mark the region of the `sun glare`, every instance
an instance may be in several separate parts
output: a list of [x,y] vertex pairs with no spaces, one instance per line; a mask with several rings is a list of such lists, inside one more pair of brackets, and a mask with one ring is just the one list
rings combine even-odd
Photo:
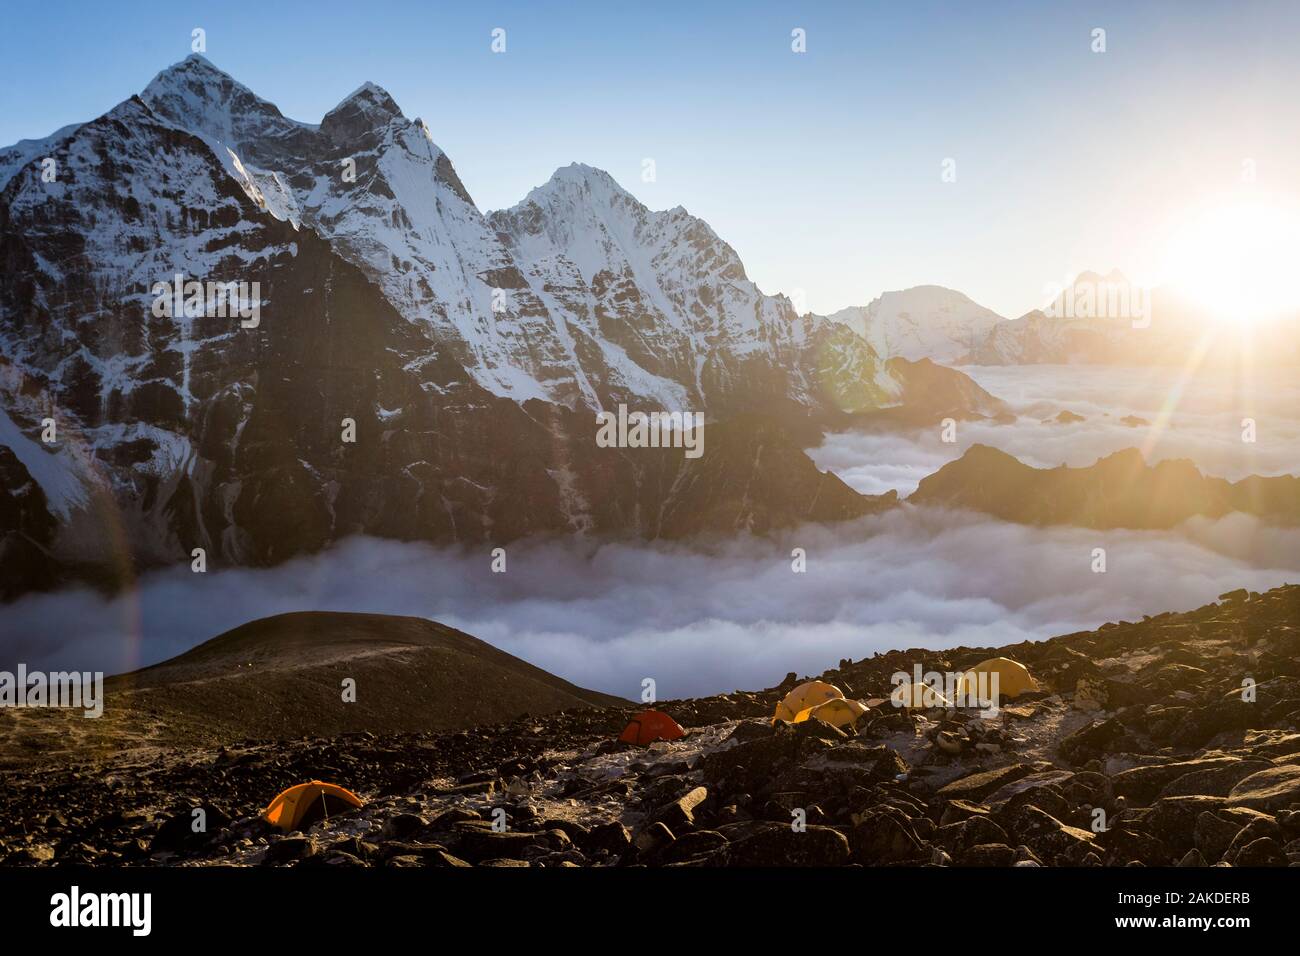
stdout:
[[1252,324],[1300,312],[1300,216],[1295,207],[1283,203],[1233,202],[1206,208],[1177,233],[1169,249],[1166,265],[1167,281],[1221,323]]

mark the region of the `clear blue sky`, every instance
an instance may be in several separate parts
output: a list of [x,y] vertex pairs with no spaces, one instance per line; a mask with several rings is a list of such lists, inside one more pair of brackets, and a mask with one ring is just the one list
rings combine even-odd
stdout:
[[[745,2],[555,3],[318,2],[306,3],[46,2],[9,6],[0,38],[0,145],[47,134],[66,123],[93,118],[144,87],[157,71],[189,54],[191,28],[207,30],[207,58],[294,118],[314,122],[365,79],[387,88],[408,116],[424,118],[482,210],[513,204],[562,164],[579,161],[604,168],[653,209],[684,205],[733,245],[765,292],[803,290],[807,306],[821,312],[868,301],[879,292],[928,282],[950,286],[1007,315],[1039,306],[1044,288],[1081,269],[1120,269],[1150,279],[1179,215],[1205,197],[1238,191],[1243,159],[1256,162],[1258,191],[1300,196],[1300,2],[934,3]],[[495,56],[488,48],[493,27],[507,30],[507,53]],[[807,30],[807,54],[792,54],[790,31]],[[1089,50],[1094,27],[1107,30],[1107,53]],[[641,182],[642,159],[655,159],[657,182]],[[957,182],[942,183],[939,166],[955,158]]]

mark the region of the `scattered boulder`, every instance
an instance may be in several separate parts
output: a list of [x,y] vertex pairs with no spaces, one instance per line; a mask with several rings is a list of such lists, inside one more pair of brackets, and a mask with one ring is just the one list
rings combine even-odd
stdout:
[[656,822],[643,829],[633,840],[633,846],[642,857],[651,858],[675,841],[676,837],[670,829],[662,822]]
[[579,839],[584,850],[590,853],[602,851],[617,857],[627,851],[632,846],[632,839],[628,828],[618,821],[593,826],[585,836]]
[[1198,795],[1162,797],[1155,801],[1149,809],[1136,818],[1147,831],[1160,840],[1174,853],[1185,853],[1193,844],[1197,821],[1202,813],[1219,811],[1225,804],[1225,798]]
[[923,855],[921,842],[910,819],[895,807],[877,806],[857,815],[850,833],[850,841],[854,861],[866,865],[877,865],[918,859]]
[[979,801],[1001,787],[1033,772],[1033,767],[1026,764],[1013,764],[1004,767],[973,773],[951,782],[940,788],[935,795],[940,798]]
[[986,815],[972,815],[961,821],[943,826],[936,831],[935,840],[955,857],[963,856],[966,850],[980,844],[1007,843],[1009,838],[1005,830]]
[[311,838],[300,835],[290,835],[277,840],[268,846],[264,856],[264,861],[269,864],[281,864],[297,861],[314,856],[317,851],[317,845]]
[[761,821],[725,825],[719,832],[728,840],[727,855],[729,865],[756,867],[781,866],[834,866],[848,863],[851,855],[848,838],[839,830],[825,826],[810,825],[799,831],[787,824]]
[[715,830],[698,830],[694,832],[684,834],[666,846],[663,855],[663,861],[667,864],[694,861],[701,862],[716,857],[728,844],[727,838],[721,833]]
[[1135,861],[1148,866],[1166,866],[1174,861],[1172,854],[1162,841],[1143,830],[1120,824],[1099,834],[1096,841],[1107,851],[1103,861],[1109,865],[1125,865]]
[[1112,717],[1104,720],[1094,722],[1076,731],[1060,741],[1058,748],[1062,756],[1067,760],[1077,765],[1083,764],[1090,760],[1124,749],[1130,740],[1130,735],[1124,726]]
[[1234,866],[1243,867],[1284,867],[1289,866],[1289,859],[1275,839],[1263,837],[1253,841],[1240,849],[1230,860]]
[[710,798],[707,787],[699,786],[673,801],[659,811],[656,818],[663,821],[674,833],[686,831],[695,828],[695,811]]
[[231,821],[229,814],[222,808],[210,803],[206,803],[200,806],[188,808],[169,817],[160,825],[151,842],[149,850],[150,854],[159,852],[182,853],[191,852],[209,842],[215,834],[225,828]]
[[1229,791],[1227,802],[1228,806],[1243,807],[1264,811],[1273,811],[1296,808],[1300,808],[1300,765],[1283,765],[1260,771],[1242,779]]
[[[1163,789],[1179,779],[1189,775],[1197,775],[1195,779],[1210,779],[1213,772],[1238,768],[1243,762],[1239,757],[1222,756],[1135,767],[1117,774],[1113,777],[1112,786],[1115,794],[1127,797],[1144,804],[1160,795]],[[1184,792],[1193,794],[1203,792],[1195,789]]]
[[956,859],[956,865],[960,867],[986,867],[1009,866],[1014,865],[1017,859],[1017,851],[1005,843],[976,845],[970,848],[960,857]]
[[385,840],[401,840],[428,827],[428,821],[418,815],[409,813],[398,813],[386,820],[381,830],[380,839]]
[[1026,807],[1021,825],[1016,831],[1018,837],[1043,860],[1058,865],[1076,865],[1086,853],[1093,849],[1094,834],[1067,824],[1035,807]]
[[451,849],[459,857],[476,864],[491,859],[509,858],[520,859],[528,848],[538,845],[539,835],[531,833],[507,831],[499,832],[486,828],[467,828],[458,830],[458,835]]

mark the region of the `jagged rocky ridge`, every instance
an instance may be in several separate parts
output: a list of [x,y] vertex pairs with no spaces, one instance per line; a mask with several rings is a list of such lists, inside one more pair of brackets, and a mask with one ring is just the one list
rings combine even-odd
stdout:
[[[730,247],[684,209],[650,212],[598,169],[567,166],[515,208],[483,217],[422,121],[406,119],[385,91],[366,83],[314,126],[291,119],[197,55],[164,71],[144,90],[95,120],[0,151],[0,561],[4,598],[78,579],[118,584],[142,568],[187,561],[201,547],[211,567],[268,564],[359,532],[409,539],[500,543],[538,532],[658,536],[734,531],[861,514],[878,506],[816,469],[800,449],[823,427],[889,409],[913,419],[996,414],[1001,405],[971,382],[955,390],[935,365],[883,359],[841,323],[795,314],[786,298],[761,294]],[[683,462],[681,452],[594,448],[593,410],[625,403],[638,410],[701,411],[710,423],[706,460]],[[152,287],[177,275],[202,281],[259,283],[260,323],[245,329],[235,317],[155,316]],[[356,444],[341,441],[344,418],[356,422]],[[58,424],[55,443],[40,440],[46,418]],[[55,160],[55,180],[45,181],[43,158]]]
[[999,450],[978,443],[922,481],[907,501],[917,504],[953,507],[983,512],[1006,521],[1036,525],[1068,525],[1104,529],[1116,528],[1167,529],[1197,515],[1216,519],[1234,511],[1254,516],[1271,525],[1300,524],[1300,478],[1288,475],[1267,477],[1251,476],[1235,482],[1202,474],[1189,459],[1164,460],[1149,466],[1138,448],[1124,449],[1081,468],[1036,469]]
[[[1260,593],[1233,592],[1204,607],[1010,647],[900,650],[839,666],[820,675],[859,699],[885,698],[894,672],[959,670],[996,653],[1025,662],[1044,689],[1007,702],[992,720],[964,710],[899,711],[880,699],[851,734],[818,722],[772,725],[768,717],[796,675],[769,690],[662,704],[689,731],[682,740],[639,748],[613,742],[632,709],[576,710],[459,732],[233,742],[118,754],[51,768],[48,762],[0,770],[0,858],[5,864],[381,866],[628,866],[906,865],[973,866],[1284,866],[1300,864],[1300,586]],[[315,777],[337,781],[366,797],[367,806],[289,836],[269,830],[255,818],[269,798],[285,786]],[[205,807],[210,830],[194,835],[191,809]],[[494,833],[490,812],[506,809],[509,829]],[[795,808],[807,813],[805,832],[790,827]]]

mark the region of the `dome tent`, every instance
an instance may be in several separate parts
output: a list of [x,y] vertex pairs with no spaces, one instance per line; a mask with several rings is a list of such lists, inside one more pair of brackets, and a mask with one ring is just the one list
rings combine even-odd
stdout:
[[[1025,666],[1006,657],[995,657],[983,661],[966,670],[958,684],[958,696],[964,700],[967,706],[973,706],[974,698],[980,694],[991,693],[993,689],[991,674],[997,674],[997,691],[1000,696],[1013,698],[1025,693],[1039,690],[1039,686]],[[982,680],[979,675],[990,675]]]
[[795,721],[800,712],[834,699],[843,699],[844,695],[838,687],[820,680],[813,680],[800,684],[793,689],[776,705],[773,720]]
[[681,738],[685,733],[682,727],[666,713],[652,709],[648,709],[632,719],[617,739],[622,742],[644,746],[659,740],[673,740]]
[[262,815],[262,819],[287,833],[308,828],[316,822],[364,805],[364,801],[345,788],[326,782],[314,780],[310,782],[289,787],[274,798]]
[[952,706],[944,694],[929,684],[923,683],[904,682],[896,686],[890,694],[891,703],[896,707],[917,709],[940,708],[947,708]]
[[858,701],[842,698],[834,698],[816,706],[804,709],[795,716],[794,722],[798,723],[809,719],[816,718],[838,728],[850,727],[863,715],[868,712],[868,708]]

